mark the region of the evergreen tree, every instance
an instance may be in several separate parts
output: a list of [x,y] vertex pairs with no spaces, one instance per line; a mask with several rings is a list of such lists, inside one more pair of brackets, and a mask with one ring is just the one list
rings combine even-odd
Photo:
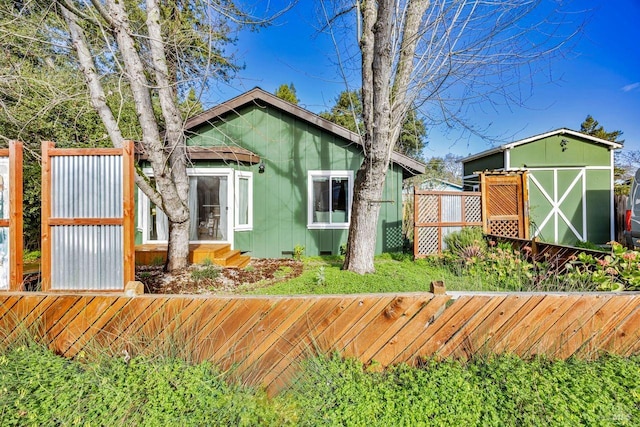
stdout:
[[289,85],[283,84],[275,91],[275,95],[279,98],[296,105],[298,105],[299,101],[297,97],[296,90],[292,82]]
[[356,133],[362,134],[362,105],[360,95],[358,91],[352,90],[354,91],[345,91],[341,92],[336,100],[336,104],[332,107],[330,111],[321,112],[320,116],[349,130]]
[[619,130],[608,132],[604,130],[603,126],[599,125],[599,122],[592,117],[591,115],[587,115],[586,119],[581,124],[580,132],[602,139],[609,141],[618,143],[623,144],[625,140],[621,140],[617,139],[624,133]]
[[[330,111],[321,112],[320,116],[352,131],[362,135],[364,130],[362,123],[362,117],[363,111],[361,97],[359,91],[342,91],[337,99],[335,104]],[[417,116],[416,110],[409,110],[402,127],[400,135],[395,145],[394,149],[401,153],[418,160],[423,160],[422,151],[425,146],[426,133],[426,127],[423,120]]]

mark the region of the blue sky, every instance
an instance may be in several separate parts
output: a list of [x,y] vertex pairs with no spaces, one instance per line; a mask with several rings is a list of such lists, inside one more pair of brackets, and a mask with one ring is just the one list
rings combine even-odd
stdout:
[[[424,153],[426,158],[448,154],[467,155],[484,150],[499,142],[509,142],[562,127],[578,130],[581,123],[589,113],[608,130],[623,130],[626,150],[640,150],[640,0],[580,0],[579,7],[589,10],[584,30],[565,57],[552,59],[545,73],[535,78],[533,84],[524,83],[522,88],[528,98],[524,106],[496,107],[487,104],[474,107],[470,120],[474,126],[487,129],[487,133],[496,139],[490,140],[470,135],[459,129],[448,130],[437,127],[429,127],[428,145]],[[226,100],[256,86],[273,93],[283,83],[294,83],[301,105],[315,112],[328,110],[345,86],[337,65],[335,50],[329,36],[318,33],[317,2],[301,1],[273,25],[258,32],[241,32],[236,49],[237,59],[246,66],[230,85],[221,85],[211,93],[210,102],[214,104]],[[357,86],[358,82],[352,73],[352,82]],[[276,8],[279,2],[271,2]]]

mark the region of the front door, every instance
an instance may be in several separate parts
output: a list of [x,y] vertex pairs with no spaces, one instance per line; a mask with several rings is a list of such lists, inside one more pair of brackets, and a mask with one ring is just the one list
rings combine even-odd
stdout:
[[227,176],[215,175],[211,176],[190,176],[189,201],[189,207],[191,215],[190,232],[190,241],[229,241],[230,233],[228,229],[229,221],[229,213],[231,207],[228,201],[229,189],[229,180]]

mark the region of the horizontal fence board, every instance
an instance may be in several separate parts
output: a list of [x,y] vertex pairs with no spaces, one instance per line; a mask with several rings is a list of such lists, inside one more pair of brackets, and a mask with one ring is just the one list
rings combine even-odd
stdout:
[[635,293],[603,294],[463,294],[458,297],[425,293],[365,295],[242,297],[223,297],[144,295],[132,298],[117,294],[85,294],[5,293],[0,296],[0,339],[6,344],[28,333],[47,343],[52,350],[69,357],[85,354],[108,354],[118,357],[145,355],[171,354],[193,362],[212,361],[246,384],[265,386],[272,395],[293,382],[302,361],[311,356],[339,351],[345,356],[384,367],[397,363],[418,364],[427,357],[468,359],[475,356],[508,353],[526,357],[537,355],[563,359],[573,356],[592,358],[607,352],[627,356],[640,353],[640,295]]

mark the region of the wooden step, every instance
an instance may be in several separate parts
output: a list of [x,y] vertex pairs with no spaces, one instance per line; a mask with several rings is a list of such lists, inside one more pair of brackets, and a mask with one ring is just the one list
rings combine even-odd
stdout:
[[228,268],[232,268],[241,269],[245,267],[250,263],[251,259],[249,256],[243,255],[238,255],[228,262],[226,266]]
[[[201,264],[208,261],[223,267],[236,268],[244,268],[250,261],[250,257],[242,255],[239,250],[232,250],[230,244],[222,243],[217,244],[191,244],[189,250],[189,263],[196,264]],[[167,244],[156,244],[136,245],[136,263],[144,265],[160,265],[164,263],[166,259]]]

